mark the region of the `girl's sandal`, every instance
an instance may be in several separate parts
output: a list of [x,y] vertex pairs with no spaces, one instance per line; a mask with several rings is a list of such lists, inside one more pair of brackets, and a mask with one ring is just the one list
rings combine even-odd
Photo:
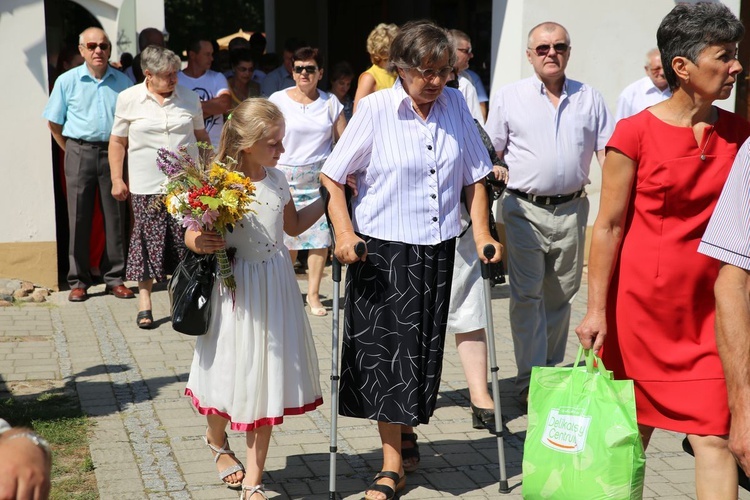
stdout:
[[215,454],[213,458],[215,465],[223,454],[229,455],[236,461],[235,465],[229,467],[218,472],[221,481],[226,484],[229,489],[240,490],[244,488],[242,481],[230,482],[224,479],[237,472],[245,472],[244,466],[242,464],[236,457],[234,452],[229,447],[228,437],[226,433],[224,435],[224,443],[220,449],[210,443],[207,436],[204,436],[204,440],[206,444]]
[[[410,473],[415,471],[418,469],[421,458],[419,450],[419,446],[417,443],[417,433],[401,433],[401,438],[402,444],[401,453],[404,471]],[[409,448],[403,448],[403,442],[410,442],[413,446]],[[405,461],[411,459],[417,459],[413,462],[408,463]]]
[[[396,495],[406,486],[406,476],[399,476],[396,472],[390,471],[382,471],[376,475],[373,481],[367,489],[367,491],[375,491],[381,493],[386,496],[385,500],[390,500],[396,498]],[[382,478],[386,478],[392,480],[395,486],[395,489],[387,485],[376,482]],[[364,496],[364,500],[380,500],[366,494]]]
[[242,484],[241,488],[240,499],[241,500],[251,499],[256,493],[261,495],[264,499],[268,500],[268,496],[265,494],[264,485],[260,484],[255,486],[250,486]]

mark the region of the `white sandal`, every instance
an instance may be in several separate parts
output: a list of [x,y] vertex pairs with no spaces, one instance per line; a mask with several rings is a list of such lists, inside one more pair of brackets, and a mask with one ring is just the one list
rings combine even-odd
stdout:
[[213,459],[215,464],[217,464],[220,457],[224,454],[232,456],[236,461],[235,465],[229,467],[223,470],[218,472],[221,481],[230,489],[239,490],[244,488],[241,481],[230,483],[224,479],[236,472],[245,472],[244,466],[236,457],[234,451],[228,448],[229,444],[227,435],[225,431],[224,438],[224,443],[222,447],[218,448],[210,443],[209,444],[207,435],[203,438],[206,444],[215,454]]
[[240,494],[240,500],[246,500],[248,492],[250,497],[257,493],[261,495],[264,499],[268,500],[268,496],[265,494],[264,485],[260,484],[255,486],[249,486],[242,483],[242,490]]

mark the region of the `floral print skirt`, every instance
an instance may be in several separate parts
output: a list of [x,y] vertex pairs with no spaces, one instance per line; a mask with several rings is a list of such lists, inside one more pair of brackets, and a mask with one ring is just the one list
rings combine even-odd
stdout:
[[165,281],[167,276],[173,273],[177,265],[185,256],[187,249],[184,243],[184,229],[178,221],[168,214],[162,195],[143,195],[131,194],[133,212],[134,216],[134,225],[130,239],[129,251],[126,266],[126,280],[145,281],[152,278],[158,281]]
[[[312,164],[297,166],[278,165],[277,168],[283,172],[287,180],[295,206],[298,210],[314,202],[320,197],[319,192],[320,184],[319,177],[324,161],[320,161]],[[328,224],[324,215],[307,230],[298,236],[294,237],[284,234],[284,245],[290,250],[322,249],[331,246],[331,238]]]

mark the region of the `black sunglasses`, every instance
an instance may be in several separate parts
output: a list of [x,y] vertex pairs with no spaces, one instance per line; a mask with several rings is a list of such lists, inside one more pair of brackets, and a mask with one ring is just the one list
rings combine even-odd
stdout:
[[316,72],[318,68],[316,66],[312,65],[307,65],[309,66],[294,66],[294,72],[298,74],[302,74],[304,70],[311,74],[312,73]]
[[570,46],[565,43],[557,43],[553,45],[545,44],[541,44],[531,50],[535,51],[536,55],[541,57],[546,56],[553,47],[556,53],[563,53],[567,51]]
[[110,44],[106,42],[99,43],[93,42],[89,42],[80,45],[92,52],[95,51],[98,46],[102,51],[106,51],[110,49]]

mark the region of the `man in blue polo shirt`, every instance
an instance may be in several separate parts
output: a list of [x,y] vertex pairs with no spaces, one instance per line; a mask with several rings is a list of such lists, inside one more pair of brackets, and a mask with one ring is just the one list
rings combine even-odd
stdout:
[[65,168],[70,236],[69,255],[70,269],[67,277],[71,290],[68,300],[78,302],[88,299],[87,288],[92,285],[89,258],[89,244],[96,193],[98,187],[105,226],[105,250],[100,267],[107,291],[119,298],[133,298],[133,292],[124,286],[126,220],[127,208],[124,202],[116,201],[111,193],[112,189],[108,159],[108,145],[118,93],[132,85],[125,75],[109,66],[111,44],[105,32],[98,28],[87,28],[79,37],[79,51],[85,60],[84,64],[61,75],[56,81],[43,115],[57,144],[65,151]]

